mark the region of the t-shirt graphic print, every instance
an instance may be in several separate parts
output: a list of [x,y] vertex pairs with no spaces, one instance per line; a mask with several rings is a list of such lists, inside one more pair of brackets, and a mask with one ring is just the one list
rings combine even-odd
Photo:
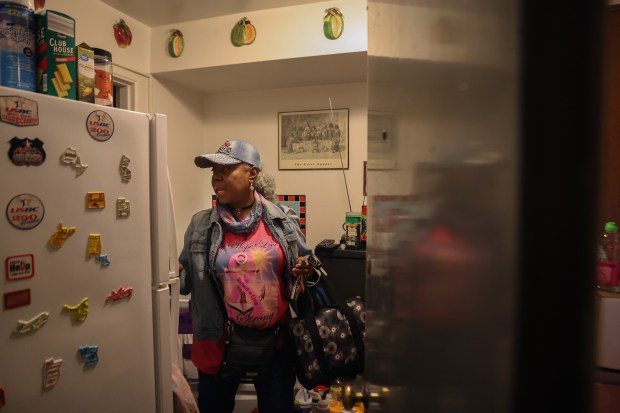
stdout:
[[279,275],[284,267],[284,256],[280,246],[268,230],[262,220],[256,231],[248,236],[227,232],[218,253],[215,264],[217,274],[224,290],[224,300],[226,304],[228,317],[239,324],[257,329],[267,328],[276,324],[287,309],[287,305],[282,293],[282,280]]

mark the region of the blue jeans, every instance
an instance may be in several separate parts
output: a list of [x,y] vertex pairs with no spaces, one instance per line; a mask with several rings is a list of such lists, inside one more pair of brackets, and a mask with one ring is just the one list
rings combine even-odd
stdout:
[[[284,347],[276,351],[272,373],[269,377],[253,379],[253,383],[257,394],[259,413],[294,413],[294,398],[293,389],[295,382],[294,361],[290,350],[286,344]],[[201,413],[232,413],[235,405],[235,397],[239,384],[239,379],[225,379],[217,375],[207,374],[199,371],[198,396],[198,406]]]

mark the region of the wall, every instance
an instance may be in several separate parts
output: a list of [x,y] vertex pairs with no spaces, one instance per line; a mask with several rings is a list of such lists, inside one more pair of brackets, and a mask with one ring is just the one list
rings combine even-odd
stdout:
[[[363,199],[363,163],[366,159],[367,149],[367,95],[366,82],[297,88],[275,89],[238,93],[221,94],[205,96],[204,114],[206,135],[204,149],[212,154],[226,139],[245,139],[255,144],[261,153],[265,172],[275,177],[278,194],[299,194],[307,196],[307,243],[312,248],[324,238],[339,239],[342,234],[342,224],[349,207],[342,170],[278,171],[278,112],[329,109],[329,97],[334,108],[349,108],[349,169],[344,171],[353,210],[360,211]],[[209,200],[213,192],[209,186],[208,191]],[[210,171],[205,173],[210,179]]]
[[210,178],[201,170],[194,165],[193,160],[197,153],[203,151],[204,145],[204,110],[203,95],[170,81],[152,78],[152,112],[167,114],[168,122],[168,163],[175,209],[177,243],[179,250],[182,246],[183,234],[192,215],[206,205],[210,197],[203,188],[210,188]]

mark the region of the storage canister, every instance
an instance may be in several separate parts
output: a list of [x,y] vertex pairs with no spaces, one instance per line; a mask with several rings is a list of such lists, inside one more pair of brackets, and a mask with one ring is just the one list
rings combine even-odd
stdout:
[[0,85],[30,91],[36,91],[36,63],[35,48],[36,22],[34,12],[34,5],[32,0],[14,0],[12,1],[0,1]]
[[112,58],[112,54],[108,51],[94,47],[95,73],[95,103],[100,105],[109,106],[113,106],[113,79]]

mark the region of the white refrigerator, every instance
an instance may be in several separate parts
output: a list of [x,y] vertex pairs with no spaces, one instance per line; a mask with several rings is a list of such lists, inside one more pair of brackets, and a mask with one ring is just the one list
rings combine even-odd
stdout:
[[0,314],[0,412],[5,413],[42,412],[151,412],[172,413],[172,363],[176,363],[178,312],[177,252],[174,240],[174,224],[166,155],[166,117],[122,110],[0,87],[0,135],[3,153],[0,157],[0,200],[3,215],[0,219],[0,254],[3,270],[0,292],[2,299]]

